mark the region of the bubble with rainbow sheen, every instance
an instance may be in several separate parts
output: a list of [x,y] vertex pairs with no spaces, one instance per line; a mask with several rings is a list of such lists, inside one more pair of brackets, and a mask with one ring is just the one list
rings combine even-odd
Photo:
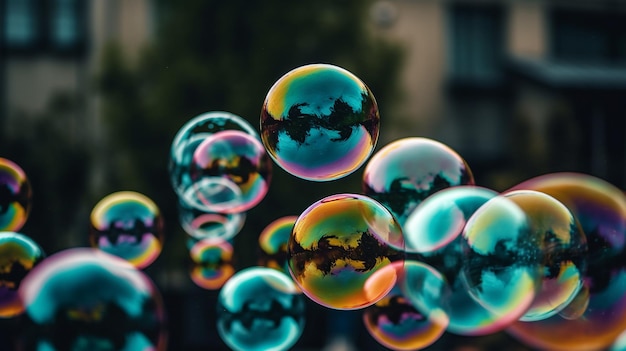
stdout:
[[24,311],[24,307],[18,295],[18,290],[22,281],[31,270],[45,258],[45,254],[41,247],[32,239],[24,234],[8,231],[2,231],[0,234],[0,318],[12,318],[22,314]]
[[379,135],[380,119],[378,107],[375,97],[365,83],[352,73],[343,68],[327,64],[310,64],[293,69],[281,77],[270,89],[263,103],[260,121],[261,139],[272,159],[287,172],[302,179],[313,181],[328,181],[342,178],[354,172],[368,159],[376,145]]
[[396,270],[382,269],[395,261],[404,259],[404,242],[401,228],[393,216],[383,205],[365,195],[345,193],[327,196],[309,206],[297,219],[288,243],[288,264],[290,273],[305,295],[315,302],[326,307],[341,310],[350,310],[364,308],[375,303],[386,295],[393,287],[397,279]]
[[386,145],[374,154],[368,161],[364,170],[362,184],[364,194],[373,198],[385,205],[397,219],[400,224],[404,225],[408,215],[425,199],[439,190],[454,186],[474,184],[474,177],[466,161],[455,151],[445,144],[428,138],[418,137],[409,137],[394,141]]
[[29,273],[20,286],[18,293],[25,306],[24,335],[21,341],[24,350],[120,350],[124,351],[145,350],[166,350],[167,344],[164,309],[160,293],[148,276],[133,266],[127,261],[94,248],[73,248],[58,252],[46,258]]
[[505,197],[513,202],[523,210],[527,217],[531,232],[542,240],[542,274],[540,289],[530,307],[519,320],[526,321],[537,321],[557,314],[572,302],[579,292],[583,285],[583,275],[586,270],[586,262],[587,246],[586,239],[577,221],[567,207],[553,197],[544,193],[532,190],[517,190],[504,193]]
[[179,197],[185,196],[190,190],[192,182],[189,176],[191,161],[196,148],[206,137],[221,131],[230,130],[236,130],[244,132],[259,138],[258,132],[248,121],[241,117],[232,113],[223,111],[209,111],[194,117],[186,122],[177,132],[171,144],[168,164],[168,168],[171,184],[174,190]]
[[268,191],[272,173],[271,162],[264,147],[256,137],[241,131],[229,130],[215,133],[207,137],[199,144],[194,153],[190,168],[190,178],[193,184],[191,188],[192,194],[186,194],[183,198],[189,205],[205,211],[224,213],[237,213],[246,211],[254,207],[264,198]]
[[[445,286],[444,278],[433,269],[419,261],[396,261],[383,269],[395,269],[399,278],[390,292],[379,301],[363,310],[363,319],[365,327],[369,334],[382,345],[392,350],[418,350],[430,346],[440,338],[446,330],[448,320],[445,312],[439,313],[433,308],[428,311],[433,312],[430,316],[421,310],[407,297],[402,285],[406,282],[404,278],[406,274],[411,275],[416,285],[411,287],[415,290],[423,288],[422,293],[426,290],[433,288],[428,294],[428,298],[421,299],[421,302],[439,300],[443,306],[445,295],[433,296],[431,292],[435,294],[443,292]],[[438,280],[444,283],[440,285],[432,283]],[[427,282],[425,285],[420,282]]]
[[22,168],[14,162],[5,158],[0,158],[0,231],[19,231],[25,224],[29,216],[32,204],[32,191],[29,179]]
[[587,268],[583,281],[585,290],[574,300],[573,313],[566,307],[568,314],[560,314],[546,319],[529,323],[521,322],[513,324],[507,331],[519,340],[532,347],[555,350],[595,350],[608,348],[626,327],[626,295],[623,290],[626,285],[626,264],[623,257],[626,246],[626,197],[621,189],[600,178],[582,173],[560,172],[546,174],[526,180],[514,186],[509,190],[533,190],[543,192],[557,199],[567,207],[578,221],[586,237],[588,247]]
[[235,268],[233,264],[233,255],[234,251],[231,243],[219,237],[214,237],[203,239],[198,241],[190,248],[189,252],[192,263],[190,274],[191,280],[199,287],[209,290],[216,290],[222,287],[226,281],[232,277],[235,272]]
[[203,211],[188,205],[184,201],[180,200],[178,204],[178,212],[180,225],[187,234],[195,239],[216,238],[221,238],[225,240],[229,240],[235,237],[241,230],[245,224],[246,212],[234,213],[223,213]]
[[232,349],[237,351],[272,350],[289,350],[299,339],[305,326],[305,299],[288,275],[274,269],[265,267],[250,267],[237,272],[224,285],[219,293],[217,304],[217,329],[222,340]]
[[287,247],[293,228],[298,216],[284,216],[273,221],[264,228],[258,238],[260,251],[258,263],[261,266],[277,269],[289,275],[288,263],[288,252]]
[[91,246],[113,255],[123,258],[138,268],[145,268],[155,261],[161,253],[164,236],[164,221],[159,208],[150,198],[140,193],[132,191],[118,191],[110,194],[102,198],[93,208],[90,217],[90,240]]

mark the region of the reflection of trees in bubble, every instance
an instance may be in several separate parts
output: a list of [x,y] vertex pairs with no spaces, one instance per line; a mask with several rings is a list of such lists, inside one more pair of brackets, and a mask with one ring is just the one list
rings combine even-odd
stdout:
[[23,208],[27,208],[28,206],[30,194],[30,186],[26,183],[22,183],[17,193],[12,190],[8,184],[4,183],[0,183],[0,214],[6,214],[10,207],[12,203],[19,203]]
[[392,324],[397,325],[402,324],[404,318],[407,314],[410,315],[411,319],[415,321],[425,321],[426,319],[422,313],[421,313],[401,295],[394,295],[386,299],[387,305],[378,304],[371,306],[365,315],[371,324],[377,325],[379,317],[384,317],[389,320]]
[[[0,288],[3,287],[13,291],[17,291],[22,281],[26,276],[30,270],[25,267],[19,260],[14,260],[10,262],[10,266],[8,270],[4,270],[0,272]],[[37,264],[41,259],[35,261],[34,264]]]
[[135,218],[132,225],[130,226],[125,225],[115,220],[112,221],[112,225],[107,229],[98,232],[98,235],[106,237],[109,242],[115,244],[120,244],[120,237],[133,237],[135,240],[131,242],[137,245],[141,243],[144,235],[148,233],[155,233],[159,229],[154,225],[147,226],[141,218]]
[[252,330],[256,321],[262,320],[271,322],[273,328],[278,328],[284,318],[292,318],[297,324],[302,317],[302,312],[303,306],[302,301],[299,301],[300,295],[292,294],[286,294],[280,299],[288,301],[285,304],[281,303],[276,299],[272,299],[267,308],[261,308],[256,304],[254,300],[246,300],[242,305],[241,310],[234,312],[224,312],[221,319],[223,321],[225,330],[231,330],[233,323],[238,322],[248,330]]

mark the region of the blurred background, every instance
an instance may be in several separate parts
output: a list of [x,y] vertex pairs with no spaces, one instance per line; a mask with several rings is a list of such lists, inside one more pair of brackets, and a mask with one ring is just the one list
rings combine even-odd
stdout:
[[[313,2],[278,1],[142,0],[0,0],[0,155],[22,166],[33,187],[33,209],[22,232],[38,242],[48,255],[70,247],[88,246],[89,213],[101,198],[121,189],[141,192],[156,202],[165,216],[166,234],[162,255],[144,271],[154,280],[163,295],[169,318],[170,350],[226,350],[215,329],[215,299],[218,292],[199,288],[190,280],[187,236],[178,223],[177,199],[170,185],[167,166],[171,142],[179,128],[190,119],[206,111],[227,111],[243,117],[258,129],[261,106],[270,86],[287,71],[308,63],[331,63],[347,69],[363,80],[374,93],[381,112],[381,129],[377,149],[401,137],[421,136],[441,141],[456,150],[469,164],[479,185],[501,191],[531,177],[555,171],[577,171],[600,177],[622,189],[626,187],[626,19],[626,1],[614,0],[321,0]],[[236,268],[255,266],[259,233],[276,218],[299,214],[310,204],[332,193],[361,191],[362,169],[343,179],[325,183],[312,183],[293,177],[275,165],[269,193],[261,203],[248,212],[245,226],[235,239]],[[504,333],[472,338],[445,334],[430,350],[529,350]],[[329,310],[309,303],[306,328],[295,350],[327,350],[333,331],[328,322]],[[384,350],[368,335],[357,312],[346,312],[352,324],[346,329],[355,350]],[[7,331],[18,326],[10,321],[1,321]]]

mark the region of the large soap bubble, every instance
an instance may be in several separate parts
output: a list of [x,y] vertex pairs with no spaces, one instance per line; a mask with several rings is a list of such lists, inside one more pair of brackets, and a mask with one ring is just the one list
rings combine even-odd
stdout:
[[19,231],[24,225],[30,213],[32,202],[32,192],[30,183],[23,169],[18,165],[12,161],[4,158],[0,158],[0,231]]
[[327,181],[342,178],[356,171],[370,156],[378,140],[380,120],[377,104],[372,92],[357,76],[342,68],[327,64],[312,64],[299,67],[285,74],[270,89],[263,104],[260,123],[262,141],[274,161],[287,172],[303,179],[315,181]]

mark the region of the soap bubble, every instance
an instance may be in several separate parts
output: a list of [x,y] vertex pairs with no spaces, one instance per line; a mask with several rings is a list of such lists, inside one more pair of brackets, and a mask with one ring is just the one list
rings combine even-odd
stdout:
[[258,240],[260,249],[259,265],[271,268],[277,269],[288,275],[290,275],[287,262],[288,256],[287,247],[292,230],[298,217],[296,216],[285,216],[275,220],[266,226],[259,236]]
[[39,245],[30,238],[22,234],[14,232],[2,231],[0,237],[0,318],[9,318],[14,317],[23,313],[24,309],[23,305],[18,295],[18,290],[22,281],[31,270],[45,258],[45,254]]
[[387,209],[379,203],[367,196],[355,194],[338,194],[326,197],[312,204],[296,220],[288,245],[288,261],[289,269],[295,281],[307,296],[318,304],[334,309],[347,310],[363,308],[375,303],[386,295],[393,287],[397,279],[395,270],[381,270],[393,261],[404,259],[403,249],[404,245],[401,227]]
[[93,208],[90,217],[90,242],[92,247],[97,248],[110,254],[123,258],[138,268],[145,268],[155,261],[161,252],[164,235],[164,227],[163,218],[157,205],[149,198],[142,194],[132,191],[118,191],[110,194],[101,199]]
[[266,96],[261,113],[260,127],[262,141],[274,161],[287,172],[299,178],[314,181],[328,181],[342,178],[356,171],[370,156],[378,140],[380,121],[379,113],[376,101],[371,91],[359,78],[343,68],[326,64],[312,64],[299,67],[287,73],[274,83]]
[[380,202],[389,209],[402,226],[405,222],[407,217],[417,205],[429,196],[442,189],[460,185],[474,185],[473,175],[467,163],[451,148],[437,141],[420,137],[411,137],[397,140],[385,146],[372,156],[365,168],[363,176],[363,193]]
[[25,223],[29,215],[32,202],[32,195],[30,183],[25,173],[22,168],[12,161],[4,158],[0,158],[0,231],[19,231]]
[[197,286],[210,290],[215,290],[221,288],[227,280],[231,278],[235,273],[235,269],[233,263],[233,247],[231,243],[219,237],[213,237],[197,241],[191,248],[189,253],[192,261],[190,276],[192,280]]
[[239,130],[259,138],[257,131],[243,118],[231,113],[222,111],[211,111],[199,115],[189,120],[179,129],[171,145],[169,163],[168,163],[171,185],[178,196],[181,197],[187,194],[192,185],[192,181],[189,177],[189,169],[193,155],[198,145],[207,137],[218,132],[228,130]]
[[241,230],[245,223],[246,216],[245,212],[235,213],[228,213],[207,212],[188,205],[181,200],[178,205],[178,211],[180,224],[184,231],[190,236],[197,239],[212,238],[221,238],[225,240],[229,240],[236,236]]
[[91,351],[110,350],[132,351],[137,350],[165,350],[167,345],[164,324],[165,318],[163,304],[159,293],[152,281],[142,272],[126,261],[93,248],[74,248],[59,252],[47,258],[34,268],[23,281],[18,291],[25,307],[25,317],[24,334],[21,341],[27,350],[87,350]]
[[190,167],[190,179],[193,183],[183,198],[189,205],[208,212],[233,213],[243,212],[257,205],[265,196],[268,190],[271,176],[271,162],[262,144],[256,137],[241,131],[230,130],[219,132],[206,137],[196,148]]
[[240,351],[267,350],[288,350],[299,340],[304,327],[304,320],[305,300],[291,279],[283,273],[277,270],[265,267],[249,267],[238,272],[225,283],[219,293],[217,307],[217,326],[220,337],[231,349]]

